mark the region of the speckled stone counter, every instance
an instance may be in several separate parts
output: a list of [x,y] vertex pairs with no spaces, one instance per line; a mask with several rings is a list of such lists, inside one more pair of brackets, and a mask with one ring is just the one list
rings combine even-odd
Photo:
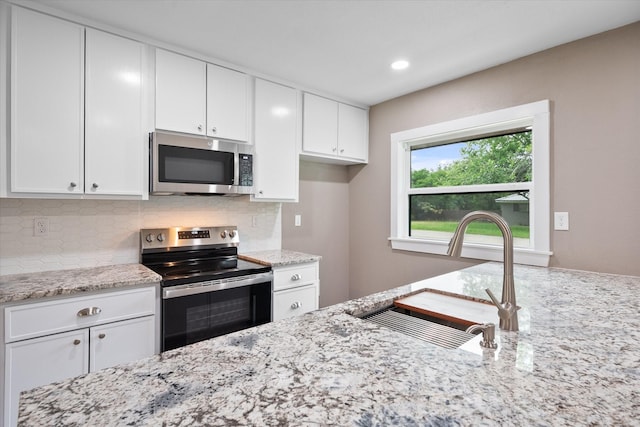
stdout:
[[124,264],[99,267],[7,275],[0,276],[0,303],[4,303],[55,296],[70,295],[82,292],[125,287],[160,282],[161,276],[139,264]]
[[300,316],[223,336],[115,368],[108,369],[23,393],[20,406],[20,425],[89,425],[184,426],[271,425],[303,426],[316,425],[365,426],[484,426],[638,425],[640,409],[640,278],[541,268],[515,266],[520,332],[498,332],[499,350],[446,350],[405,336],[347,314],[362,314],[388,305],[395,298],[427,287],[485,299],[485,287],[501,293],[502,265],[488,263],[330,307]]
[[303,263],[319,261],[321,258],[320,256],[287,250],[271,250],[269,251],[263,251],[247,253],[237,255],[242,259],[258,263],[262,265],[275,267]]

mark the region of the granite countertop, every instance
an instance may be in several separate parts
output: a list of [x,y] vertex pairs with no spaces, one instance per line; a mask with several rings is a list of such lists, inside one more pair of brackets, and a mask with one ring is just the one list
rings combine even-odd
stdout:
[[427,287],[484,299],[487,286],[499,296],[502,282],[502,264],[488,263],[322,309],[317,311],[205,341],[117,367],[107,369],[22,393],[19,423],[23,425],[123,425],[150,426],[225,425],[456,426],[479,425],[636,425],[640,416],[640,278],[544,268],[515,266],[515,282],[519,306],[520,332],[496,331],[499,350],[448,350],[416,340],[350,315],[366,313],[388,305],[395,298]]
[[0,303],[19,302],[25,300],[64,295],[71,295],[82,292],[125,287],[160,282],[161,276],[140,264],[123,264],[100,267],[96,267],[18,274],[0,276]]
[[290,265],[311,262],[319,261],[321,256],[307,254],[305,253],[287,250],[269,250],[267,251],[262,251],[239,254],[238,257],[245,260],[255,262],[259,264],[274,267]]

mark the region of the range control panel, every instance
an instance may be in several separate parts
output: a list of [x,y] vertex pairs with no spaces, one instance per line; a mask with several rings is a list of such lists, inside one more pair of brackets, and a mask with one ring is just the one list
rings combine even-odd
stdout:
[[190,239],[211,239],[211,234],[209,229],[196,229],[194,230],[181,230],[177,232],[178,238],[179,240]]
[[174,227],[147,229],[141,229],[140,233],[141,245],[142,250],[155,249],[166,249],[182,247],[211,245],[228,246],[238,246],[239,242],[239,237],[237,226],[213,226],[209,227]]

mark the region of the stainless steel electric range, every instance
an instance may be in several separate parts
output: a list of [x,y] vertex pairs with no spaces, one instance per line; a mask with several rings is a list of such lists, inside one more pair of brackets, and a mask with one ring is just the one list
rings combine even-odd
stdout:
[[212,227],[178,227],[147,229],[141,229],[141,263],[162,276],[162,304],[161,308],[162,340],[162,352],[271,321],[272,272],[270,267],[239,259],[237,253],[240,237],[236,226]]

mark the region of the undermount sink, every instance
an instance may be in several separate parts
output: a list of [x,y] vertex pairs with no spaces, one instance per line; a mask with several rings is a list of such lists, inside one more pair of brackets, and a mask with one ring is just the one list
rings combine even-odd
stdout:
[[458,348],[476,336],[470,333],[465,332],[466,328],[463,325],[452,322],[444,321],[436,317],[428,316],[415,312],[409,311],[395,307],[390,307],[386,309],[363,317],[363,319],[377,324],[420,340],[449,349],[453,349]]
[[479,331],[472,333],[465,332],[469,326],[489,322],[495,322],[496,310],[493,304],[460,296],[455,296],[427,290],[394,301],[394,305],[380,311],[363,316],[362,319],[369,321],[420,340],[448,349],[456,349],[474,339]]

